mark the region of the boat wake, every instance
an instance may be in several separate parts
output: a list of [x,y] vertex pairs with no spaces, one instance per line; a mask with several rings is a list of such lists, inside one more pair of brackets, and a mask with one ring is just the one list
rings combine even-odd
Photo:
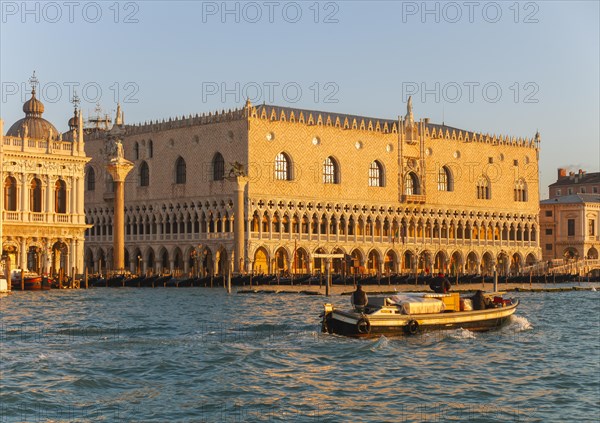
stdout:
[[509,323],[506,328],[512,332],[518,332],[525,331],[533,329],[533,327],[530,322],[524,316],[511,315]]
[[374,343],[371,347],[370,350],[374,352],[379,350],[386,349],[389,345],[389,339],[385,336],[380,336]]
[[476,339],[475,333],[469,330],[461,328],[455,330],[449,331],[448,335],[452,338],[458,340]]

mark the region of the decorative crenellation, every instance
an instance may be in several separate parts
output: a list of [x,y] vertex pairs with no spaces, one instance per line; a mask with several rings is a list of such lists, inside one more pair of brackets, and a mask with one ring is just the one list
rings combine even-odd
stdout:
[[[248,100],[243,108],[231,109],[199,114],[152,121],[141,124],[125,125],[127,135],[132,135],[169,130],[187,127],[234,121],[251,118],[256,119],[294,123],[311,126],[323,126],[351,130],[373,132],[385,134],[397,134],[399,126],[404,133],[411,125],[407,125],[404,117],[399,120],[379,119],[352,115],[322,112],[270,105],[264,105],[253,106]],[[539,149],[541,139],[538,132],[533,138],[484,134],[475,132],[467,131],[443,125],[429,123],[429,118],[414,123],[417,137],[422,133],[426,137],[433,139],[441,139],[468,142],[477,142],[495,145],[511,145]],[[87,136],[92,139],[105,137],[100,131],[89,131]]]

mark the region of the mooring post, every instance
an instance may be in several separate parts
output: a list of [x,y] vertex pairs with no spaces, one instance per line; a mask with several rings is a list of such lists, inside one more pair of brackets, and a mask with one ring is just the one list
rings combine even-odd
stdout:
[[497,271],[498,270],[494,269],[494,281],[493,292],[498,292],[498,276]]
[[10,261],[7,257],[5,260],[5,277],[7,281],[7,289],[8,291],[12,291],[12,278],[10,265],[11,263]]
[[86,265],[85,270],[84,277],[85,289],[88,289],[88,268]]
[[21,269],[21,290],[24,291],[25,289],[25,282],[24,269]]
[[72,267],[71,272],[70,289],[74,289],[75,283],[75,269],[76,268]]
[[532,288],[532,273],[530,269],[530,276],[529,280],[530,284],[530,288]]
[[229,294],[231,294],[231,276],[233,269],[233,262],[232,262],[229,267],[227,274],[227,282],[226,280],[227,285],[226,287],[228,295]]
[[330,296],[330,283],[331,285],[330,276],[330,259],[326,258],[325,260],[326,268],[326,296]]

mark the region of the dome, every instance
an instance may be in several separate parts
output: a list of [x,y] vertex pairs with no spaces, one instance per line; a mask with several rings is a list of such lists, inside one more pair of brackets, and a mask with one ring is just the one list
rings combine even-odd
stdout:
[[71,130],[75,129],[78,125],[78,121],[77,110],[75,111],[75,115],[69,119],[68,124],[68,125],[70,129]]
[[41,116],[44,111],[44,104],[35,97],[35,90],[33,90],[31,98],[23,104],[23,110],[26,116],[13,124],[6,133],[6,136],[17,137],[24,137],[38,139],[58,138],[58,131],[51,123],[41,117]]
[[35,96],[35,89],[32,93],[32,97],[27,101],[23,104],[23,110],[27,116],[34,116],[39,117],[44,111],[44,106],[42,102],[38,100]]
[[50,122],[40,117],[26,117],[19,120],[11,126],[5,136],[17,137],[21,137],[25,136],[29,138],[38,139],[43,139],[47,140],[49,137],[56,138],[58,137],[58,131]]

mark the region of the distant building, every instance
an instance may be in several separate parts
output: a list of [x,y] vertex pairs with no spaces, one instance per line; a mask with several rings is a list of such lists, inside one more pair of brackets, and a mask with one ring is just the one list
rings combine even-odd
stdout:
[[[247,103],[239,109],[132,125],[124,123],[121,111],[114,122],[122,129],[124,154],[136,166],[126,179],[125,257],[131,271],[220,273],[252,271],[259,272],[323,272],[325,262],[314,253],[342,253],[352,257],[351,261],[333,260],[333,271],[373,273],[427,271],[491,273],[496,265],[501,274],[519,272],[524,266],[540,260],[538,216],[539,202],[538,162],[540,135],[527,139],[476,133],[414,119],[410,99],[404,118],[386,119]],[[113,182],[105,170],[109,145],[103,130],[86,133],[86,147],[92,159],[86,169],[86,219],[94,225],[86,234],[86,265],[97,270],[112,261]]]
[[600,248],[600,239],[598,235],[600,220],[600,194],[572,194],[541,201],[540,206],[540,223],[541,233],[540,238],[544,261],[559,259],[598,259]]
[[85,221],[84,206],[84,168],[89,159],[84,150],[83,124],[80,112],[75,109],[75,116],[68,122],[71,129],[68,135],[71,139],[64,139],[52,124],[43,118],[44,106],[36,97],[36,81],[35,74],[32,78],[32,96],[23,106],[25,117],[14,123],[4,136],[2,119],[0,122],[0,179],[3,183],[3,192],[0,198],[0,209],[2,216],[0,223],[0,235],[2,255],[10,260],[10,267],[40,272],[58,272],[61,268],[68,275],[74,267],[79,273],[83,271]]
[[549,199],[581,193],[582,194],[600,194],[600,172],[589,173],[580,169],[577,173],[570,171],[567,175],[567,170],[563,168],[558,168],[558,180],[549,186]]

